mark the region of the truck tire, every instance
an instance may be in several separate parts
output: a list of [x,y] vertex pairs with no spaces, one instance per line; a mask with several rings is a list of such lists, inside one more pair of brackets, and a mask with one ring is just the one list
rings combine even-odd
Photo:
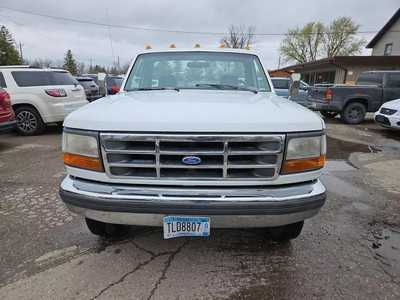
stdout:
[[300,234],[302,230],[303,224],[304,226],[304,221],[300,221],[302,222],[299,222],[282,226],[268,228],[268,237],[272,240],[278,242],[284,242],[297,238]]
[[34,107],[28,106],[17,106],[15,109],[15,113],[17,124],[16,128],[17,132],[21,135],[27,136],[31,136],[41,134],[45,130],[46,126],[41,117],[39,113]]
[[123,225],[107,223],[87,218],[85,218],[86,224],[89,230],[92,234],[107,238],[118,237],[124,236],[127,232],[128,231],[128,227]]
[[333,119],[334,118],[339,114],[338,112],[328,111],[320,111],[321,115],[329,119]]
[[359,102],[352,102],[347,105],[346,106],[341,113],[341,118],[344,123],[351,124],[359,124],[364,121],[366,113],[366,109],[365,105]]

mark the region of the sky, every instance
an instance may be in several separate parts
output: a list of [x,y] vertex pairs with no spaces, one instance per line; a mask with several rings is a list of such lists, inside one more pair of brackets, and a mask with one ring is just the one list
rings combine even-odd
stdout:
[[[46,0],[0,0],[0,23],[6,26],[11,31],[16,42],[21,42],[24,56],[29,59],[46,58],[60,62],[67,50],[71,49],[74,55],[79,62],[107,65],[111,65],[119,59],[121,65],[129,63],[133,56],[147,45],[155,49],[165,49],[173,42],[177,48],[192,48],[197,42],[203,47],[218,47],[220,40],[231,24],[250,26],[254,26],[256,33],[284,33],[290,28],[300,26],[312,21],[320,21],[327,23],[338,17],[345,16],[350,17],[360,26],[360,31],[377,31],[383,26],[399,7],[399,0],[383,0],[379,1],[363,0],[321,0],[295,1],[281,0],[277,1],[231,0],[149,0],[143,1],[123,0],[70,0],[66,1]],[[278,66],[280,42],[283,36],[257,36],[252,48],[263,53],[268,69],[274,69]],[[117,28],[93,25],[31,15],[10,10],[11,9],[21,10],[33,13],[100,23],[155,29],[220,33],[222,34],[189,34]],[[359,35],[369,41],[374,34]],[[370,50],[364,49],[363,54],[368,55]]]

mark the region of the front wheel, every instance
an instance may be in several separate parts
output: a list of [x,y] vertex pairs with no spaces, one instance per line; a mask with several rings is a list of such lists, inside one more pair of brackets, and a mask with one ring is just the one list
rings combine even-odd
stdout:
[[124,225],[107,223],[87,218],[85,218],[86,223],[89,230],[92,234],[97,235],[103,237],[111,238],[112,237],[119,237],[123,236],[127,233],[128,229],[128,227]]
[[341,117],[342,121],[348,124],[360,124],[365,118],[366,113],[366,109],[365,105],[359,102],[353,102],[346,105],[346,106],[341,113]]
[[304,224],[304,220],[300,222],[294,223],[282,226],[268,228],[268,235],[271,240],[278,242],[284,242],[297,238],[300,234],[302,230]]
[[328,111],[321,111],[320,114],[329,119],[333,119],[334,118],[339,114],[338,112]]

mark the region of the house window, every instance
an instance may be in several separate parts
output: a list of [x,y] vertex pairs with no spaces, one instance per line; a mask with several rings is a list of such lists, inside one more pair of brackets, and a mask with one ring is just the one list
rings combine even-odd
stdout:
[[385,45],[384,56],[390,56],[392,52],[392,46],[393,44],[391,43],[389,43]]

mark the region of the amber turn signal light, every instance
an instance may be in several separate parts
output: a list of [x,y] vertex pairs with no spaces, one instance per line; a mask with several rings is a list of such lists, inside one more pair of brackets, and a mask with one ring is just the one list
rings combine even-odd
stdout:
[[75,154],[68,153],[64,153],[64,164],[68,166],[84,169],[100,172],[103,172],[104,170],[101,160],[98,158],[91,157]]
[[284,174],[289,174],[302,172],[315,170],[323,168],[326,159],[325,155],[320,155],[322,156],[317,157],[301,159],[297,159],[287,160],[283,162],[281,173]]

